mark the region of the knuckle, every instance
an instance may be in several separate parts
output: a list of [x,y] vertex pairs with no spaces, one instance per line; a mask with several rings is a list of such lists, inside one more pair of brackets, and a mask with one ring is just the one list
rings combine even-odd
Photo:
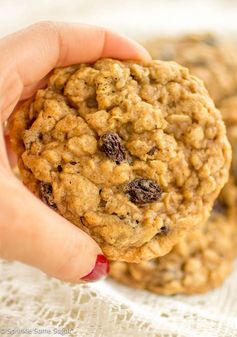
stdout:
[[63,25],[53,21],[40,21],[30,26],[30,30],[34,31],[42,37],[43,37],[45,45],[45,49],[50,48],[56,53],[56,60],[60,59],[61,55],[61,47],[63,44],[62,37],[60,31],[60,27]]
[[57,32],[57,24],[55,22],[51,21],[44,20],[46,21],[41,21],[37,22],[30,26],[31,29],[44,32]]
[[60,41],[59,23],[58,25],[58,23],[51,21],[40,21],[36,23],[35,23],[29,27],[31,31],[32,31],[41,36],[45,39],[45,37],[47,38],[46,40],[50,45],[55,43],[56,42]]

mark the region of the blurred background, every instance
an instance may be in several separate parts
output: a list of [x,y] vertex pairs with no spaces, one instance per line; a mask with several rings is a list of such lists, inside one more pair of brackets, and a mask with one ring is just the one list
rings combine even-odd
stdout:
[[89,23],[106,26],[137,39],[145,38],[148,36],[161,34],[163,35],[176,34],[193,31],[214,31],[220,33],[235,34],[237,31],[237,0],[139,0],[41,0],[37,1],[33,0],[0,0],[0,37],[19,29],[36,21],[43,20],[54,20]]

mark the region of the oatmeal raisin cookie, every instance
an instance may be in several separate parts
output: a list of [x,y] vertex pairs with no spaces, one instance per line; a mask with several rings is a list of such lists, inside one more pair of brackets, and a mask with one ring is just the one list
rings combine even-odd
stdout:
[[34,98],[26,102],[11,118],[10,131],[13,146],[17,152],[20,171],[24,183],[51,208],[84,230],[96,240],[106,255],[112,260],[138,262],[167,254],[183,235],[206,220],[214,201],[227,180],[231,157],[231,152],[221,114],[215,107],[201,81],[195,77],[190,75],[188,70],[173,62],[153,61],[148,64],[141,64],[131,61],[125,62],[109,59],[103,59],[91,64],[83,64],[55,70],[49,81],[47,88],[38,91]]

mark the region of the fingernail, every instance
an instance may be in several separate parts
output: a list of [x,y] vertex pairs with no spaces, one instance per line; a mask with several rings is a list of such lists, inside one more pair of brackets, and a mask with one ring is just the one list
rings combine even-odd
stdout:
[[142,57],[145,62],[150,62],[152,59],[151,55],[149,53],[146,49],[142,48],[141,53],[140,53]]
[[100,254],[96,256],[97,257],[95,265],[92,271],[87,275],[81,278],[81,280],[88,282],[92,282],[100,280],[104,278],[108,275],[109,269],[109,262],[107,258],[104,255]]
[[152,58],[150,54],[141,44],[137,43],[136,42],[139,54],[143,61],[148,62],[149,62],[153,59]]

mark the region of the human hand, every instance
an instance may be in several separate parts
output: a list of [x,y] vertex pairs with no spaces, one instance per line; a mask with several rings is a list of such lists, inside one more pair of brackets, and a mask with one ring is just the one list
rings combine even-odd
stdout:
[[[1,125],[0,154],[0,184],[1,188],[0,199],[1,210],[0,221],[0,257],[10,260],[17,260],[35,266],[51,276],[70,282],[77,283],[82,279],[88,281],[97,280],[105,276],[108,271],[108,261],[103,255],[98,245],[84,232],[50,209],[28,191],[23,185],[13,174],[10,168],[6,145],[3,135],[3,129]],[[120,59],[136,59],[149,60],[150,56],[142,47],[135,43],[106,29],[92,26],[46,22],[41,22],[0,40],[0,108],[2,123],[8,120],[11,113],[19,102],[33,95],[35,91],[46,83],[48,74],[54,67],[85,62],[92,62],[102,57],[112,57]]]

